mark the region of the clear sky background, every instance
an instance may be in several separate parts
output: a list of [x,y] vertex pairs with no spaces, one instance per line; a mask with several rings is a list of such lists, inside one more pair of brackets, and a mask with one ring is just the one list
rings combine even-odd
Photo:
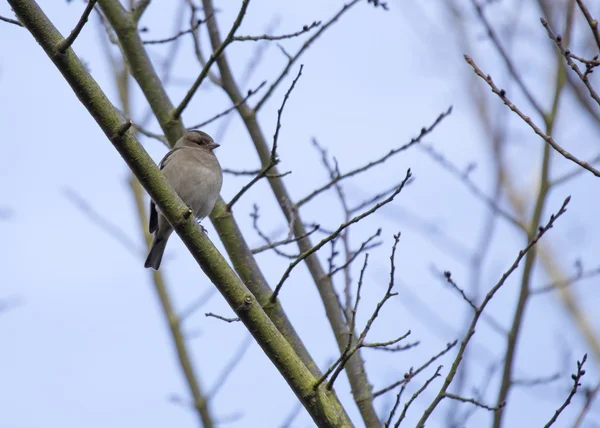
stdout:
[[[0,299],[12,308],[0,313],[0,428],[65,427],[197,427],[197,416],[189,407],[187,389],[148,271],[144,269],[145,247],[128,182],[128,168],[27,30],[0,21],[0,158],[0,204],[1,262]],[[284,181],[296,200],[329,179],[310,140],[314,137],[336,157],[343,172],[366,163],[409,141],[452,104],[454,111],[426,140],[461,168],[476,162],[477,168],[470,176],[487,194],[491,194],[490,156],[469,88],[484,83],[476,79],[461,54],[468,53],[504,87],[511,88],[506,72],[466,1],[459,2],[465,13],[465,27],[473,52],[464,52],[455,26],[441,1],[389,2],[389,13],[360,3],[325,33],[294,67],[259,117],[266,136],[272,137],[281,100],[300,64],[305,70],[284,111],[280,141],[281,170],[293,171]],[[468,308],[457,294],[431,273],[431,267],[452,272],[456,281],[468,287],[468,262],[484,229],[487,207],[421,150],[415,147],[374,170],[347,182],[346,191],[353,205],[400,182],[410,167],[416,179],[393,203],[351,229],[355,246],[382,227],[382,245],[371,252],[359,318],[362,326],[387,288],[392,234],[401,231],[396,277],[399,295],[388,304],[370,334],[373,341],[388,340],[410,330],[420,346],[401,355],[363,351],[370,380],[376,390],[393,382],[461,336]],[[547,294],[530,301],[517,355],[516,378],[525,379],[561,374],[557,381],[540,387],[512,389],[505,427],[542,427],[568,395],[576,360],[589,350],[555,295]],[[254,341],[210,403],[215,418],[227,427],[278,427],[296,407],[295,396]],[[543,221],[571,194],[573,198],[568,212],[544,239],[557,251],[562,268],[572,273],[577,259],[588,269],[598,265],[600,250],[600,187],[593,175],[585,173],[552,191]],[[541,12],[529,4],[517,10],[518,0],[493,4],[490,15],[501,32],[513,38],[512,50],[526,82],[548,107],[552,95],[554,62],[552,47],[538,21]],[[232,317],[232,311],[218,293],[184,324],[202,388],[209,392],[232,357],[249,343],[245,327],[205,317],[205,311]],[[296,269],[281,293],[282,304],[315,360],[324,368],[339,355],[323,307],[304,264]],[[276,34],[293,32],[316,20],[326,20],[342,7],[342,2],[253,0],[239,34],[259,35],[277,18]],[[500,101],[487,91],[489,108],[508,123],[507,156],[516,186],[534,197],[543,143],[522,123],[509,116]],[[167,249],[163,270],[176,307],[181,310],[213,287],[174,234]],[[233,208],[236,218],[252,247],[263,244],[252,227],[252,205],[259,204],[262,229],[283,232],[286,223],[267,183],[261,181]],[[598,152],[598,130],[567,96],[554,135],[557,141],[585,160]],[[116,106],[119,102],[114,79],[100,41],[102,31],[95,13],[73,47]],[[481,288],[486,293],[508,267],[526,242],[509,223],[499,220],[492,236],[492,248],[484,264]],[[231,125],[222,136],[217,154],[224,168],[255,169],[260,164],[242,122],[233,114]],[[503,355],[506,341],[484,322],[472,341],[468,394],[485,380],[487,367]],[[189,35],[182,40],[168,93],[178,104],[200,70]],[[221,90],[206,83],[183,114],[185,125],[201,122],[231,105]],[[147,40],[175,34],[176,2],[154,0],[142,20]],[[302,209],[303,219],[333,230],[343,219],[335,193],[327,193]],[[70,32],[83,10],[82,2],[43,1],[39,4],[63,34]],[[508,329],[514,311],[520,276],[520,268],[492,302],[488,312]],[[591,325],[600,331],[598,280],[593,278],[574,286]],[[287,60],[273,44],[245,90],[276,77]],[[233,45],[227,55],[239,79],[256,46],[252,42]],[[289,262],[269,253],[257,258],[270,284],[276,284]],[[75,194],[105,221],[118,227],[121,241],[108,234],[72,201]],[[441,384],[438,379],[410,409],[405,425],[412,427]],[[358,427],[361,423],[344,375],[335,383],[340,397]],[[233,20],[238,2],[218,2],[222,33]],[[554,426],[568,428],[580,410],[584,400],[579,396]],[[222,196],[228,201],[248,178],[225,176]],[[134,119],[144,117],[148,107],[134,81]],[[157,141],[140,138],[157,162],[168,149]],[[598,378],[597,361],[591,354],[584,385],[596,386]],[[488,426],[491,415],[479,409],[468,422],[469,427]],[[448,406],[441,404],[428,426],[444,427]],[[553,165],[556,176],[573,169],[574,165],[555,155]],[[493,376],[485,401],[493,405],[499,385],[499,376]],[[600,426],[600,407],[595,406],[583,426]],[[375,401],[381,414],[393,403],[392,394]],[[148,47],[155,61],[167,54],[168,46]],[[303,409],[291,426],[313,426]],[[536,267],[533,285],[542,285],[549,279]],[[289,39],[281,44],[292,53],[302,41]],[[222,120],[203,129],[213,136],[218,135]],[[222,251],[215,229],[206,221],[209,236]],[[515,12],[521,13],[517,28],[505,28]],[[426,380],[425,375],[407,388],[410,395]],[[14,17],[7,3],[2,3],[0,15]],[[515,102],[524,102],[516,87],[511,90]],[[447,374],[453,354],[441,361]],[[577,35],[587,30],[578,19]],[[326,264],[328,248],[319,254]],[[155,120],[148,127],[161,132]]]

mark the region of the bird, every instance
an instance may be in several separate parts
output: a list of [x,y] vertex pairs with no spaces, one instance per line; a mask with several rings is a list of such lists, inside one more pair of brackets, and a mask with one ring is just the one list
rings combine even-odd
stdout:
[[[186,132],[163,158],[159,164],[160,169],[173,189],[188,206],[196,219],[200,221],[211,213],[221,190],[223,178],[222,170],[218,160],[213,151],[220,146],[205,132],[197,130],[192,130]],[[158,211],[155,202],[150,201],[149,232],[155,235],[144,266],[158,271],[170,235],[173,231],[172,227],[164,216]]]

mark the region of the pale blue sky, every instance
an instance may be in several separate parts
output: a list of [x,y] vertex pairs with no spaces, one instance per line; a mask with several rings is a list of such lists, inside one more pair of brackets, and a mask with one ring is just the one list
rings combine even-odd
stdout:
[[[145,254],[133,200],[126,185],[129,170],[28,31],[0,21],[0,125],[1,129],[0,210],[9,210],[12,216],[0,221],[2,273],[0,299],[17,299],[20,305],[0,315],[0,426],[8,428],[69,427],[197,427],[195,412],[170,400],[173,395],[187,399],[187,389],[147,270],[142,267]],[[476,161],[472,179],[491,195],[490,159],[467,87],[480,84],[462,58],[463,53],[440,1],[412,2],[391,1],[389,13],[360,3],[323,36],[292,69],[293,76],[302,62],[305,70],[285,109],[279,143],[282,170],[293,170],[284,182],[295,199],[328,180],[310,140],[316,136],[346,171],[378,157],[416,135],[452,104],[455,110],[426,141],[462,168]],[[485,206],[420,150],[414,149],[347,183],[348,198],[355,203],[399,182],[410,166],[416,179],[391,205],[351,229],[355,246],[382,226],[383,245],[372,251],[359,318],[363,324],[386,289],[392,234],[403,231],[397,254],[398,297],[391,301],[371,331],[371,340],[386,340],[410,330],[421,346],[399,355],[363,352],[371,382],[377,390],[402,376],[411,365],[418,366],[459,336],[467,307],[461,299],[431,274],[431,266],[451,270],[458,283],[468,284],[469,274],[463,254],[420,232],[407,212],[435,225],[469,252],[474,251],[487,212]],[[212,402],[212,413],[228,427],[278,427],[297,404],[294,395],[255,342]],[[530,378],[575,368],[575,360],[588,351],[556,297],[550,294],[531,300],[518,354],[515,376]],[[567,214],[545,238],[560,254],[562,267],[572,273],[577,258],[589,269],[599,263],[599,183],[588,173],[552,191],[544,219],[570,194],[573,198]],[[185,323],[185,331],[197,333],[189,344],[203,388],[210,391],[224,366],[248,335],[241,324],[226,324],[202,314],[209,311],[229,316],[233,313],[219,294]],[[281,294],[282,304],[315,360],[324,367],[339,354],[309,273],[303,265],[295,270]],[[553,59],[536,10],[525,6],[516,37],[523,41],[514,52],[525,79],[547,106],[551,96]],[[340,8],[343,2],[281,2],[253,0],[239,34],[262,34],[266,25],[279,15],[278,34],[294,31],[315,20],[325,20]],[[505,427],[541,427],[563,401],[572,383],[567,375],[550,386],[512,390]],[[179,311],[212,286],[175,236],[168,245],[163,271]],[[529,129],[510,116],[508,159],[515,168],[514,183],[533,194],[542,142]],[[261,244],[249,215],[255,202],[260,205],[260,223],[266,231],[284,230],[285,222],[266,182],[260,182],[235,205],[235,216],[252,247]],[[583,159],[595,156],[597,131],[582,112],[568,110],[574,101],[566,97],[554,137]],[[99,40],[101,33],[95,13],[73,47],[113,102],[118,105],[114,81]],[[508,223],[499,220],[482,277],[482,290],[490,289],[526,242]],[[259,166],[250,138],[236,116],[217,150],[224,168],[251,169]],[[469,385],[479,385],[490,358],[502,356],[505,341],[482,322],[472,343],[474,358]],[[199,71],[190,38],[183,39],[168,91],[173,102],[178,103]],[[507,87],[508,78],[465,1],[471,26],[467,29],[478,63]],[[230,106],[222,92],[209,85],[198,93],[184,114],[185,124],[197,123]],[[175,9],[170,2],[154,0],[142,21],[151,30],[142,37],[152,39],[172,36]],[[139,250],[137,255],[90,221],[65,195],[68,190],[78,194],[107,221],[118,225]],[[303,219],[334,229],[343,218],[332,192],[303,208]],[[70,31],[83,10],[82,2],[44,1],[38,3],[64,35]],[[509,280],[488,309],[506,328],[513,314],[519,275]],[[600,329],[597,279],[575,286],[592,325]],[[278,75],[286,60],[273,45],[246,90]],[[264,133],[271,139],[282,97],[292,80],[290,76],[259,114]],[[270,284],[277,282],[289,262],[269,253],[257,257]],[[232,46],[227,54],[238,79],[253,51],[251,42]],[[442,381],[435,382],[409,412],[405,425],[412,427]],[[339,395],[358,427],[362,424],[343,375],[336,384]],[[226,176],[221,196],[229,200],[248,179]],[[237,2],[216,2],[221,26],[230,24]],[[583,402],[577,398],[554,426],[569,427]],[[141,139],[157,162],[167,150],[159,142]],[[468,422],[471,427],[487,426],[491,415],[479,410]],[[431,427],[444,427],[447,406],[441,404],[431,420]],[[136,86],[134,118],[142,117],[148,107]],[[591,386],[598,377],[597,361],[590,359],[584,384]],[[505,107],[489,92],[488,103],[501,119]],[[555,156],[556,176],[575,166]],[[498,378],[494,377],[485,401],[492,404],[497,396]],[[417,305],[421,300],[446,326],[436,329],[436,321]],[[292,427],[313,426],[303,410]],[[494,18],[512,9],[509,1],[496,6]],[[600,425],[600,409],[595,407],[587,420]],[[391,403],[392,395],[375,402],[380,412]],[[206,223],[211,240],[222,250],[214,228]],[[147,49],[157,59],[166,52],[162,46]],[[548,280],[537,269],[533,283],[539,285]],[[524,102],[515,87],[508,90],[515,102]],[[203,130],[215,135],[221,122],[215,122]],[[1,4],[0,15],[13,17],[7,4]],[[281,42],[292,53],[300,41]],[[421,377],[408,390],[412,394],[427,377]],[[452,359],[442,361],[446,373]],[[327,248],[320,254],[326,264]],[[149,127],[160,132],[155,121]]]

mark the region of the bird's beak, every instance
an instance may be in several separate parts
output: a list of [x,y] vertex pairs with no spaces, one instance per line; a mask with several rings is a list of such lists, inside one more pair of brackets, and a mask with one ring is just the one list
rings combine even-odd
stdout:
[[212,150],[216,149],[216,148],[220,147],[220,144],[214,143],[214,142],[209,144],[209,149]]

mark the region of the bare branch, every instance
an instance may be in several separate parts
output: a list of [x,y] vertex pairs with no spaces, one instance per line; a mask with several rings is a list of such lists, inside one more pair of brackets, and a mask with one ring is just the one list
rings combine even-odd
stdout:
[[521,230],[525,231],[527,226],[510,213],[505,210],[498,205],[495,200],[486,195],[469,177],[469,167],[464,171],[462,171],[440,153],[435,150],[432,146],[426,145],[419,145],[418,147],[422,149],[422,151],[429,155],[432,159],[462,182],[471,192],[475,196],[487,205],[489,209],[496,213],[509,222]]
[[592,389],[584,389],[585,395],[585,403],[572,427],[573,428],[579,428],[581,425],[586,415],[589,410],[592,403],[600,390],[600,382]]
[[454,394],[448,393],[446,393],[445,396],[447,398],[463,402],[468,403],[474,404],[475,406],[491,411],[497,411],[504,407],[505,403],[501,403],[499,406],[493,407],[487,405],[479,401],[472,398],[467,398],[459,396]]
[[573,276],[572,277],[562,281],[558,281],[548,285],[531,290],[531,294],[539,294],[548,292],[563,288],[568,287],[580,280],[591,278],[600,275],[600,267],[595,267],[597,268],[584,272],[582,271]]
[[582,73],[576,63],[572,61],[572,53],[564,47],[562,43],[562,37],[559,35],[555,35],[548,23],[545,19],[541,18],[541,22],[548,34],[549,38],[553,40],[570,67],[578,76],[587,88],[590,96],[600,105],[600,96],[598,95],[588,79],[588,75],[592,68],[591,66],[586,67],[586,71]]
[[179,32],[173,36],[167,38],[154,40],[147,40],[143,41],[143,44],[151,45],[156,44],[163,44],[167,43],[172,42],[183,36],[194,32],[198,29],[201,24],[205,22],[205,20],[196,19],[196,22],[189,29],[185,30]]
[[241,318],[235,317],[230,318],[215,314],[211,312],[209,312],[204,314],[207,317],[213,317],[226,322],[228,323],[239,322]]
[[418,137],[412,138],[410,142],[398,148],[392,150],[384,156],[361,167],[355,169],[343,174],[338,175],[332,180],[323,186],[315,190],[305,197],[300,199],[296,204],[298,208],[300,207],[324,191],[330,188],[340,181],[363,172],[375,166],[383,163],[391,157],[398,153],[403,151],[420,142],[422,138],[432,132],[441,121],[451,113],[453,107],[450,107],[447,111],[440,114],[432,124],[427,128],[422,128]]
[[459,341],[453,341],[455,342],[448,343],[444,349],[433,357],[412,373],[413,375],[405,374],[404,378],[384,388],[373,393],[373,397],[376,398],[385,394],[391,390],[401,385],[405,385],[413,378],[428,367],[431,364],[454,348]]
[[[228,115],[231,112],[247,101],[250,97],[258,92],[266,83],[264,80],[256,89],[252,89],[248,90],[247,95],[241,100],[229,108],[207,120],[192,126],[188,128],[189,130],[201,128],[224,116]],[[227,171],[231,174],[230,170]],[[241,173],[236,175],[242,175]]]
[[318,225],[312,225],[312,229],[299,237],[296,237],[289,233],[287,238],[283,240],[273,242],[267,235],[262,232],[258,226],[258,206],[254,203],[254,210],[251,216],[253,219],[253,226],[257,233],[267,244],[252,250],[252,254],[256,254],[272,249],[280,256],[288,258],[295,259],[299,255],[290,255],[283,252],[277,248],[277,247],[289,244],[295,242],[316,232],[321,227]]
[[475,332],[475,328],[482,313],[488,304],[497,292],[504,284],[508,278],[517,268],[524,257],[537,243],[546,232],[552,228],[556,220],[566,212],[566,208],[570,200],[570,195],[565,200],[557,213],[552,215],[546,225],[539,228],[538,232],[525,248],[521,250],[513,263],[496,284],[487,294],[475,313],[466,334],[462,341],[454,361],[441,389],[429,407],[426,409],[416,427],[423,428],[427,420],[444,397],[456,374],[466,349]]
[[317,251],[329,242],[337,237],[343,230],[373,213],[383,206],[392,201],[402,190],[408,181],[412,176],[410,169],[408,169],[405,177],[401,184],[392,195],[369,210],[355,217],[339,226],[337,230],[307,251],[303,252],[298,258],[289,265],[276,287],[271,297],[270,301],[274,303],[284,283],[287,279],[294,268],[303,260]]
[[394,426],[395,428],[399,427],[399,426],[404,419],[406,415],[407,411],[410,406],[427,387],[434,379],[440,376],[440,371],[443,366],[440,365],[435,372],[434,375],[429,378],[420,389],[416,391],[410,399],[405,404],[402,412],[398,420]]
[[90,14],[92,11],[97,0],[89,0],[83,13],[80,19],[73,30],[71,32],[68,37],[58,44],[57,49],[57,54],[64,54],[66,51],[73,43],[82,30],[88,19]]
[[548,423],[543,428],[548,428],[552,426],[564,409],[570,404],[571,400],[577,392],[579,387],[581,386],[580,380],[584,376],[586,372],[583,367],[587,359],[587,354],[584,354],[582,361],[577,361],[577,372],[571,376],[573,380],[573,386],[567,398],[563,404],[555,411],[555,413]]
[[256,105],[254,109],[257,112],[273,93],[277,87],[285,77],[295,62],[307,49],[319,36],[334,23],[347,11],[353,6],[361,0],[353,0],[349,3],[344,5],[341,10],[323,25],[319,29],[313,36],[306,40],[298,51],[294,56],[288,56],[288,62],[284,69],[277,78],[273,84],[269,88],[263,97]]
[[598,20],[593,18],[589,12],[587,8],[583,2],[583,0],[576,0],[578,5],[579,6],[589,25],[595,40],[597,46],[600,50],[600,35],[598,29]]
[[[203,69],[182,101],[174,110],[171,116],[174,120],[179,119],[183,111],[187,106],[193,97],[195,93],[208,74],[211,66],[223,52],[225,49],[233,40],[235,33],[241,24],[246,12],[250,0],[242,0],[242,4],[235,20],[227,36],[220,45],[211,55]],[[207,18],[210,19],[215,19],[214,15]]]
[[264,167],[258,175],[257,175],[235,195],[227,205],[227,210],[230,211],[234,204],[240,199],[242,195],[254,185],[257,181],[266,176],[269,171],[279,163],[279,160],[276,152],[281,124],[281,120],[282,114],[288,99],[296,84],[302,74],[303,65],[301,65],[298,73],[285,95],[278,113],[275,133],[274,134],[269,164]]
[[17,20],[9,18],[2,16],[0,16],[0,21],[2,21],[16,25],[20,27],[24,27],[24,25],[22,24]]
[[[397,295],[393,290],[395,282],[395,255],[400,236],[400,232],[394,236],[394,243],[392,247],[392,251],[390,257],[390,278],[387,290],[384,296],[378,303],[373,313],[367,322],[354,347],[350,348],[352,341],[352,333],[349,333],[348,341],[348,345],[338,360],[336,368],[327,384],[327,388],[331,390],[335,381],[343,369],[346,363],[358,349],[364,346],[365,339],[373,324],[378,316],[381,309],[389,299]],[[357,293],[356,302],[352,311],[352,319],[349,331],[353,332],[355,328],[355,321],[360,295],[360,287]],[[394,344],[407,337],[411,334],[410,329],[407,333],[397,339],[390,341],[389,344]],[[365,263],[361,272],[361,277],[359,285],[362,285],[362,281],[366,265],[367,258],[365,258]],[[327,376],[325,373],[323,376]]]
[[495,46],[500,55],[503,59],[508,70],[523,93],[528,101],[542,118],[546,115],[544,110],[534,97],[521,78],[508,54],[504,48],[498,36],[485,16],[483,9],[477,0],[471,0],[471,2],[476,11],[479,18],[485,27],[488,36]]
[[302,29],[299,31],[292,33],[277,36],[265,34],[258,36],[238,36],[234,37],[234,41],[259,41],[264,40],[273,41],[294,38],[306,33],[315,28],[321,25],[321,21],[315,21],[309,25],[304,25]]
[[394,404],[389,414],[388,418],[384,424],[384,427],[387,428],[389,427],[391,423],[396,411],[398,407],[402,396],[408,384],[413,377],[413,368],[411,367],[409,371],[405,376],[406,382],[404,382],[399,390],[398,394],[396,395],[396,399]]
[[495,94],[498,95],[505,104],[526,123],[532,128],[534,132],[538,135],[556,151],[564,157],[592,173],[597,177],[600,177],[600,171],[596,169],[584,161],[579,160],[570,153],[557,144],[552,137],[548,135],[533,123],[531,119],[523,113],[506,97],[506,93],[503,89],[499,89],[494,83],[490,75],[485,75],[468,55],[465,55],[465,59],[469,65],[473,68],[474,72],[487,83]]

